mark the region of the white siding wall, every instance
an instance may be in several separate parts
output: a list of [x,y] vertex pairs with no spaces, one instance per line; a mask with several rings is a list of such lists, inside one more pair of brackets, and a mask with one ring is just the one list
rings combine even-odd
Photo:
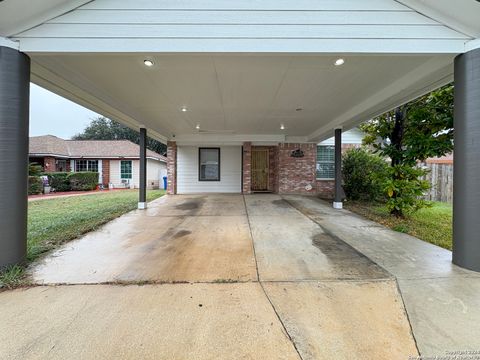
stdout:
[[[166,164],[152,159],[147,159],[147,188],[159,188],[157,187],[163,188],[162,180],[161,182],[160,179],[161,174],[166,174]],[[123,187],[122,182],[120,176],[120,160],[110,160],[110,182],[116,187]],[[139,160],[132,160],[132,179],[130,180],[130,184],[133,184],[135,188],[139,188]]]
[[241,193],[241,169],[242,165],[241,154],[241,146],[220,146],[220,181],[198,181],[198,168],[199,146],[179,146],[177,151],[177,193],[205,193],[209,192],[224,193]]
[[163,181],[162,177],[166,175],[166,164],[152,159],[147,159],[147,188],[159,188],[163,189]]
[[[357,128],[355,128],[348,131],[342,133],[342,143],[345,144],[362,144],[362,140],[365,135],[362,131]],[[334,145],[334,137],[329,138],[329,139],[323,141],[318,145]],[[332,132],[333,134],[333,129]]]

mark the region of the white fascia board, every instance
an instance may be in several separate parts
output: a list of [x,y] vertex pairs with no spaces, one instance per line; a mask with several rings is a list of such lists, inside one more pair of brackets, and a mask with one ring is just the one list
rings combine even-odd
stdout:
[[[406,103],[439,87],[447,84],[453,80],[453,68],[452,63],[441,58],[433,57],[431,59],[379,91],[331,121],[317,130],[308,137],[308,140],[318,142],[331,138],[333,129],[343,126],[345,131],[396,107]],[[404,89],[413,89],[409,92],[405,94]]]
[[465,24],[461,23],[456,20],[437,10],[426,4],[424,4],[420,1],[416,0],[395,0],[398,2],[417,12],[442,24],[456,31],[466,35],[470,37],[475,37],[476,30],[471,28]]
[[9,39],[1,37],[0,38],[0,46],[5,47],[11,48],[17,50],[19,50],[19,42],[17,41],[13,41]]
[[[22,21],[16,21],[14,26],[4,30],[7,36],[11,37],[22,32],[40,25],[45,22],[51,20],[55,18],[71,11],[89,2],[92,2],[92,0],[68,0],[61,4],[55,4],[37,14]],[[22,12],[21,7],[17,11]],[[37,8],[40,4],[35,4]],[[41,5],[44,9],[45,8],[44,4]],[[18,5],[23,6],[23,3]],[[39,1],[38,3],[43,2]]]
[[466,42],[465,47],[465,52],[466,52],[480,48],[480,39],[476,39]]
[[[74,102],[108,118],[113,119],[133,129],[138,130],[141,123],[123,112],[118,110],[117,106],[109,104],[103,101],[98,97],[94,95],[90,89],[82,89],[71,82],[32,60],[31,75],[31,82],[32,82],[56,94]],[[168,137],[161,134],[148,128],[147,132],[149,137],[166,144]]]
[[272,53],[335,54],[341,53],[348,54],[369,54],[373,53],[382,54],[439,54],[462,53],[464,49],[465,39],[285,39],[230,39],[210,38],[194,39],[174,38],[170,39],[148,38],[51,38],[19,38],[20,46],[20,51],[28,53],[119,53],[243,53]]

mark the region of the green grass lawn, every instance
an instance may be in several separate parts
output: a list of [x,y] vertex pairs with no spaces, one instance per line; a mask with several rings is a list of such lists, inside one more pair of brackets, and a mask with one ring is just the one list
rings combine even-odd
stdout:
[[387,209],[382,204],[374,203],[346,202],[345,207],[350,210],[376,222],[380,223],[396,231],[409,234],[425,241],[450,250],[452,249],[452,205],[438,202],[434,202],[431,207],[422,209],[417,212],[407,216],[403,219],[396,218],[389,215]]
[[[27,258],[27,264],[37,259],[43,254],[61,245],[97,228],[111,220],[136,208],[138,200],[138,190],[126,190],[122,191],[106,192],[101,194],[80,196],[33,201],[29,202],[28,213]],[[0,286],[12,287],[22,283],[24,267],[14,266],[0,273]],[[147,201],[153,200],[163,195],[165,190],[147,190]]]

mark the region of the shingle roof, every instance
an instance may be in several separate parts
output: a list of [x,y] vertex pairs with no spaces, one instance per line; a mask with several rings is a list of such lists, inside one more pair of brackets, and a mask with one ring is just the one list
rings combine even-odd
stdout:
[[[65,140],[52,135],[30,137],[29,150],[29,155],[54,155],[73,158],[86,157],[109,158],[119,158],[123,157],[134,158],[139,158],[139,145],[127,140]],[[147,149],[147,157],[155,158],[166,163],[166,157]]]

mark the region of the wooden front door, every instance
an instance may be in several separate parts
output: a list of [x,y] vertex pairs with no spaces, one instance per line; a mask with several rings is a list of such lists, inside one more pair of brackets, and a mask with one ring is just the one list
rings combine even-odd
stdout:
[[252,177],[251,182],[252,191],[268,191],[269,175],[269,149],[252,149],[252,153],[251,174]]

